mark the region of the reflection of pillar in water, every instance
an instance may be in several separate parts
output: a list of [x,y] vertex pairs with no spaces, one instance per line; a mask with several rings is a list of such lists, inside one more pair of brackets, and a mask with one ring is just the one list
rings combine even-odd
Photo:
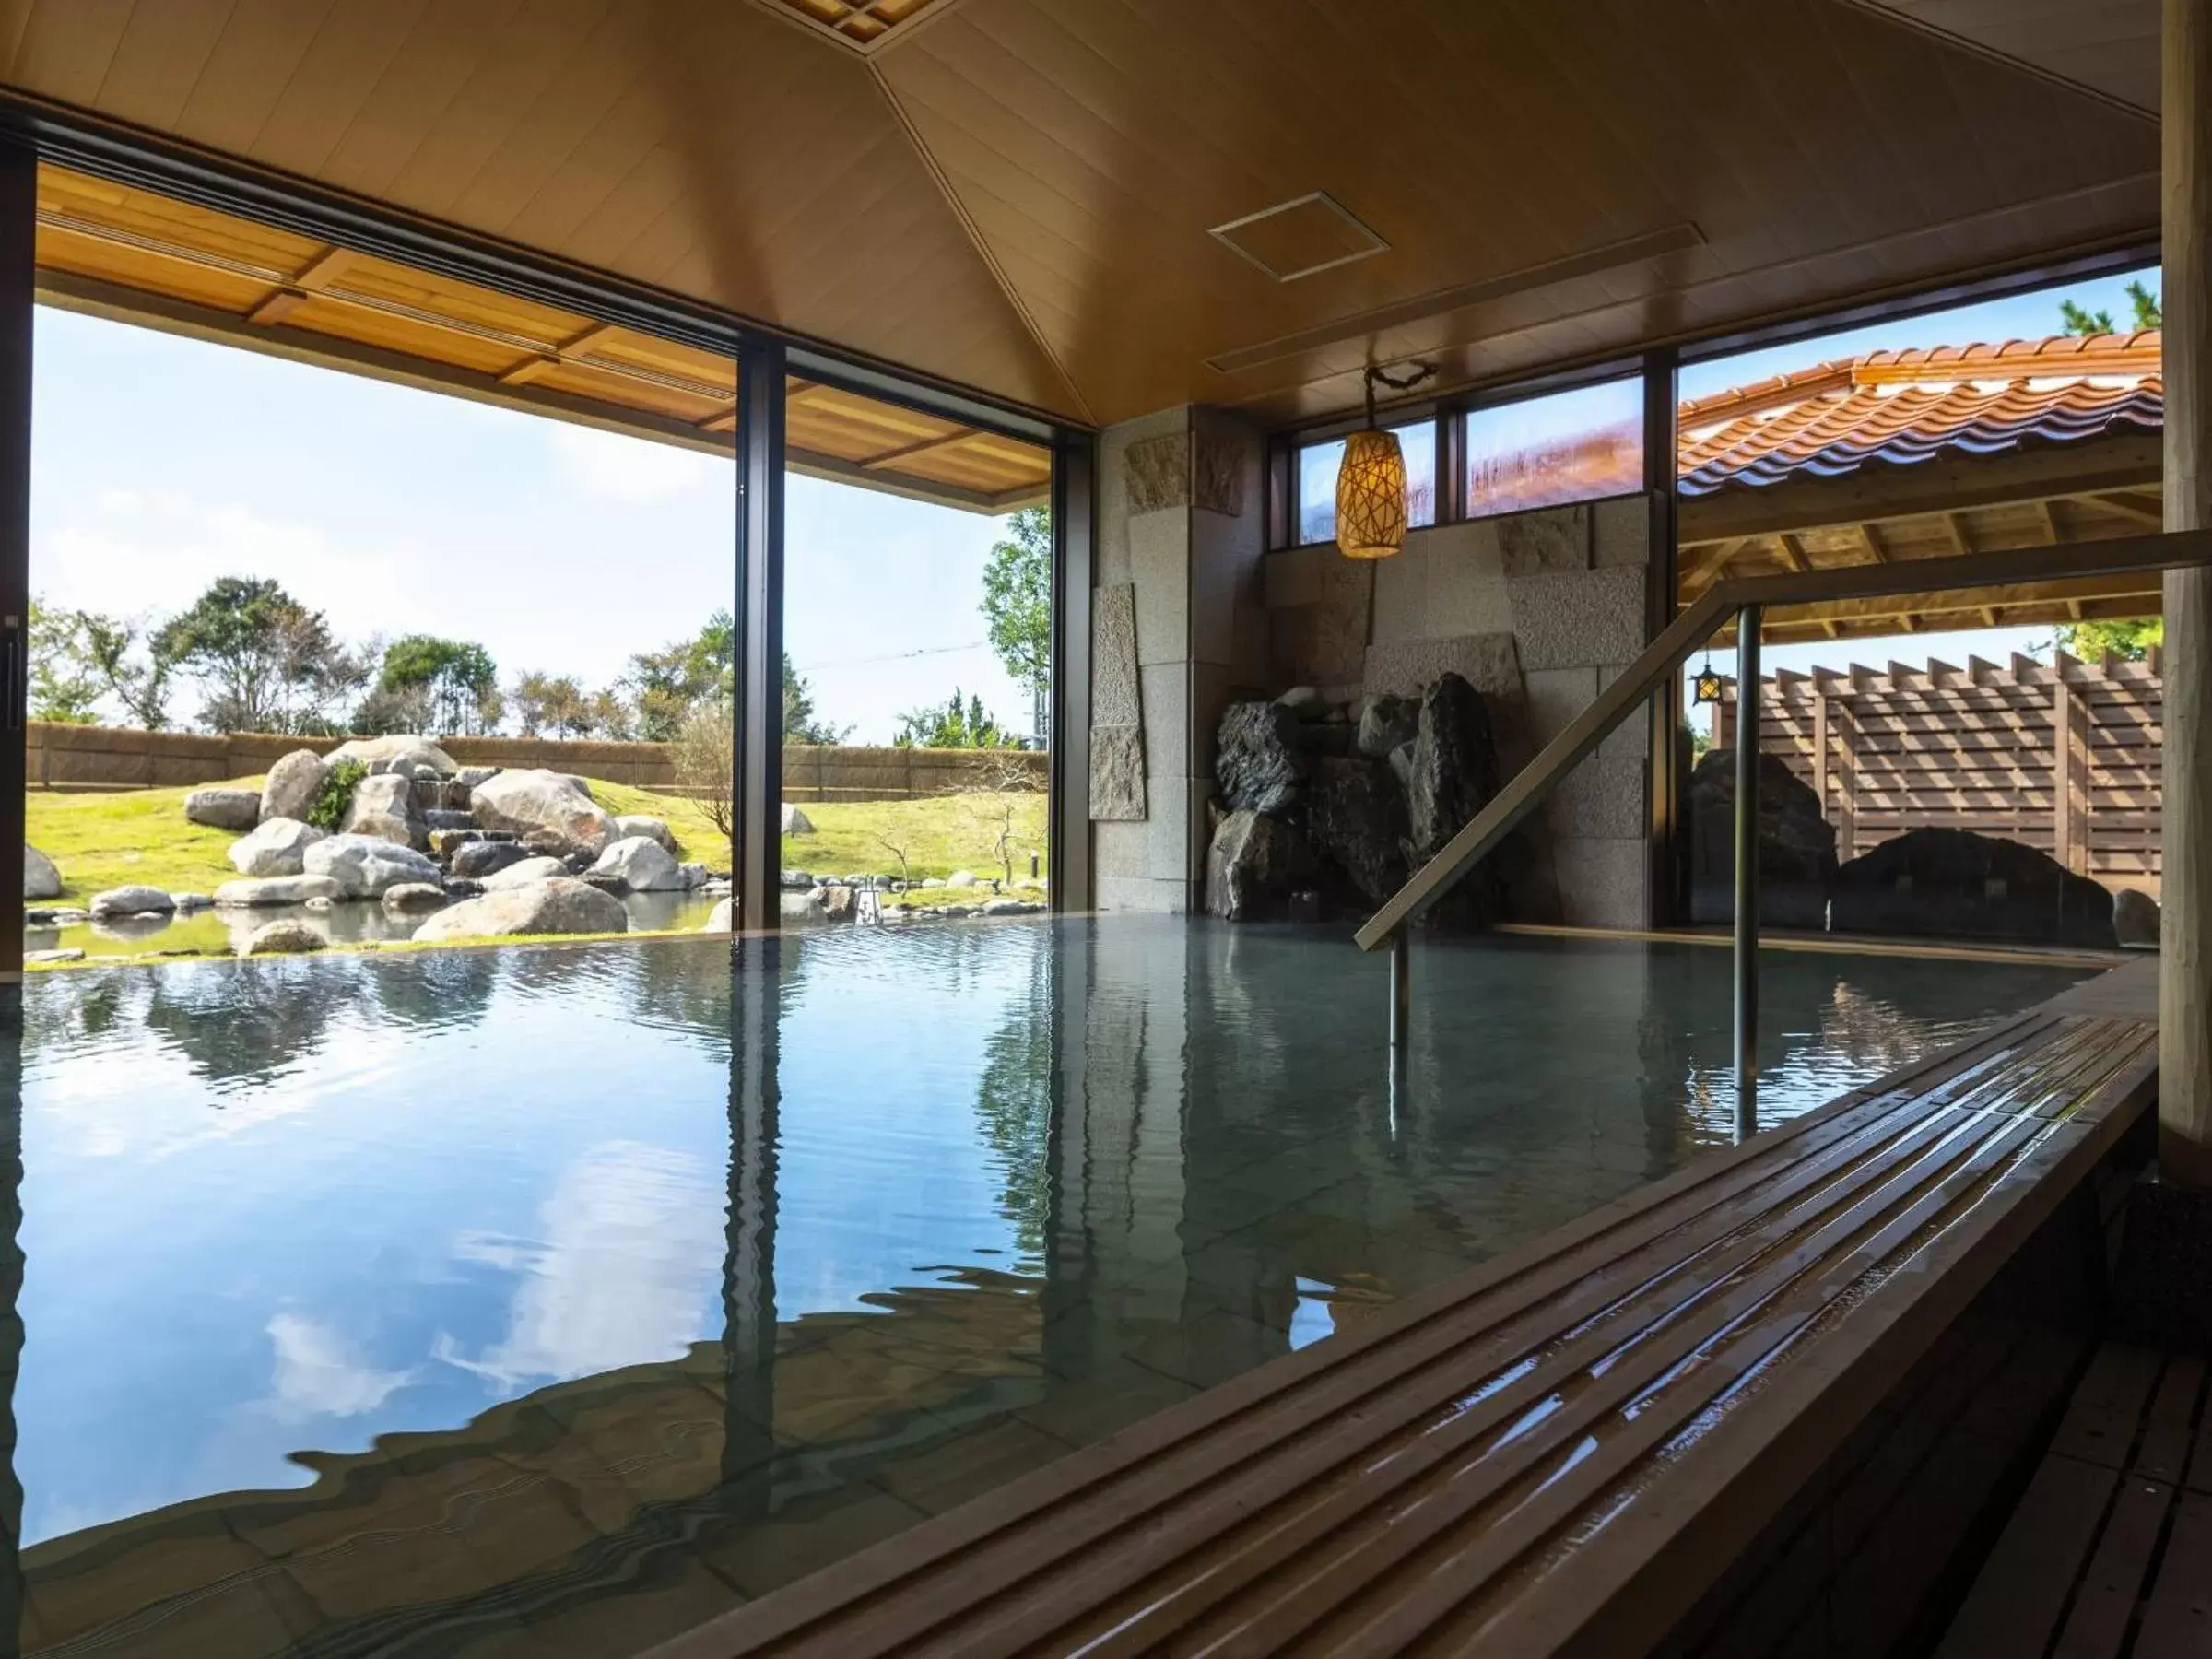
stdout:
[[1054,1124],[1048,1253],[1046,1363],[1062,1376],[1082,1377],[1151,1329],[1177,1322],[1185,1288],[1180,1231],[1184,1207],[1183,1123],[1186,1007],[1182,930],[1133,924],[1088,929],[1080,949],[1064,953],[1053,983]]
[[776,1326],[774,1275],[781,971],[784,941],[771,935],[742,938],[732,944],[730,1156],[724,1286],[724,1439],[722,1471],[724,1498],[734,1514],[765,1512],[772,1445]]

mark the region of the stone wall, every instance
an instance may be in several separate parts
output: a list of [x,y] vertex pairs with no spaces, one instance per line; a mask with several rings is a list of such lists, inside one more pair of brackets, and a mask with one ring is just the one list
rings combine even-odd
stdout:
[[1099,908],[1180,912],[1195,908],[1207,839],[1214,731],[1229,701],[1270,693],[1269,629],[1261,591],[1263,435],[1241,416],[1207,408],[1182,408],[1113,427],[1101,435],[1094,614],[1091,807]]
[[[1264,587],[1278,689],[1307,683],[1338,698],[1379,693],[1414,694],[1447,669],[1463,673],[1494,708],[1502,769],[1510,775],[1586,707],[1645,644],[1648,521],[1644,500],[1639,495],[1412,532],[1399,556],[1371,564],[1345,559],[1328,544],[1267,554]],[[1558,786],[1543,812],[1537,872],[1507,900],[1514,917],[1603,926],[1644,926],[1651,918],[1647,846],[1648,723],[1633,718]]]

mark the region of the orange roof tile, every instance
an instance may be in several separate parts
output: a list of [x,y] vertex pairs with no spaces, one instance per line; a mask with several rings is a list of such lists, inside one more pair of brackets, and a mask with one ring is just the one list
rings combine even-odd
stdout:
[[1800,477],[1838,477],[1871,465],[1910,466],[1945,456],[1994,455],[2041,444],[2072,443],[2123,431],[2158,431],[2162,422],[2160,334],[2153,332],[1877,351],[1819,365],[1681,405],[1678,412],[1680,489],[1691,498],[1731,488],[1762,488]]

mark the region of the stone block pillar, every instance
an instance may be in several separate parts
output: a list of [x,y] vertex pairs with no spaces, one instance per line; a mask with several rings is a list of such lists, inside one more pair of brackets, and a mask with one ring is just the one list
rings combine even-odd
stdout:
[[1214,737],[1221,708],[1237,697],[1267,694],[1267,636],[1259,582],[1264,543],[1261,477],[1265,444],[1257,427],[1227,411],[1186,406],[1124,423],[1101,434],[1092,662],[1091,792],[1098,908],[1184,913],[1202,905]]

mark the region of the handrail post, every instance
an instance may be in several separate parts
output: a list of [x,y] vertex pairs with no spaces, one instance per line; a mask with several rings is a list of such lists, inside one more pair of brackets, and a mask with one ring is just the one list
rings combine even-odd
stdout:
[[1391,935],[1389,981],[1390,994],[1389,1043],[1394,1063],[1402,1060],[1408,1049],[1410,1039],[1411,993],[1408,929],[1402,925]]
[[1757,1134],[1759,896],[1759,762],[1761,722],[1760,656],[1761,606],[1750,603],[1738,610],[1735,743],[1734,949],[1733,953],[1734,1054],[1737,1139]]

